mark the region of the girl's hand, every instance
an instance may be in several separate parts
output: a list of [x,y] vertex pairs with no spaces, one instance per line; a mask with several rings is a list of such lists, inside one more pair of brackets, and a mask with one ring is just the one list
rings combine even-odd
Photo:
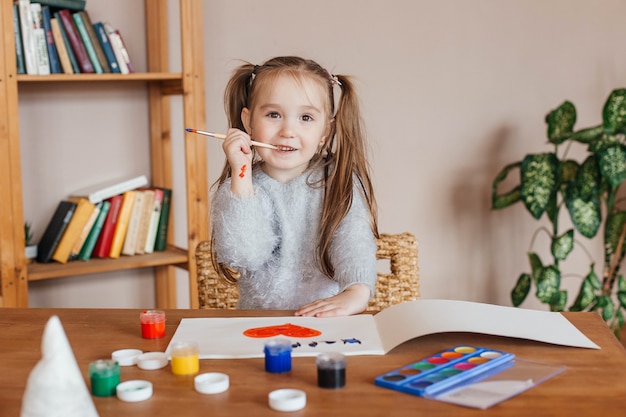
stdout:
[[228,131],[222,146],[229,164],[231,172],[231,190],[234,195],[247,196],[253,195],[252,178],[252,158],[251,139],[248,134],[238,129],[232,128]]
[[295,312],[295,316],[322,317],[329,317],[353,315],[361,312],[366,309],[370,294],[370,290],[368,286],[364,284],[354,284],[349,287],[339,294],[335,296],[313,302],[302,307]]

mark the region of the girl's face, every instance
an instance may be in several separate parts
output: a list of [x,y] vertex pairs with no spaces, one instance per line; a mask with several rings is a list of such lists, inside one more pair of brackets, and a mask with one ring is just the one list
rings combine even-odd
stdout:
[[306,78],[296,80],[288,75],[282,75],[260,87],[252,107],[242,109],[242,122],[253,140],[293,148],[287,151],[257,148],[257,152],[264,162],[263,169],[271,177],[281,182],[287,182],[303,173],[308,167],[310,161],[323,143],[328,132],[329,117],[326,113],[324,103],[325,96],[320,85]]

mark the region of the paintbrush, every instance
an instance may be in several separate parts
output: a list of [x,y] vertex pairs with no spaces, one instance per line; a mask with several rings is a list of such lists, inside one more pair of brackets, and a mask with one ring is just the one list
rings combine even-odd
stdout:
[[[226,135],[217,133],[208,132],[200,130],[189,128],[184,129],[188,132],[208,136],[219,139],[224,140],[226,137]],[[251,144],[258,147],[261,147],[270,149],[286,151],[287,150],[292,150],[293,148],[282,146],[273,145],[255,141],[253,140]]]

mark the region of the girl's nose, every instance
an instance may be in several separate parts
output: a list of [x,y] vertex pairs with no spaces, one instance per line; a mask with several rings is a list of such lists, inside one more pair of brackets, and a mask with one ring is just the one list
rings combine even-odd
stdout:
[[281,127],[280,134],[282,137],[291,138],[295,137],[295,130],[291,123],[287,122],[284,122]]

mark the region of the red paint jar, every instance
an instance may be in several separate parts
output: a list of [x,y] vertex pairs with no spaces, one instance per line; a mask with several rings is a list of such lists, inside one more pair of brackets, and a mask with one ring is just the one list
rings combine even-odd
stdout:
[[140,313],[141,333],[143,338],[150,339],[154,339],[161,338],[165,336],[165,313],[160,310],[146,310]]

